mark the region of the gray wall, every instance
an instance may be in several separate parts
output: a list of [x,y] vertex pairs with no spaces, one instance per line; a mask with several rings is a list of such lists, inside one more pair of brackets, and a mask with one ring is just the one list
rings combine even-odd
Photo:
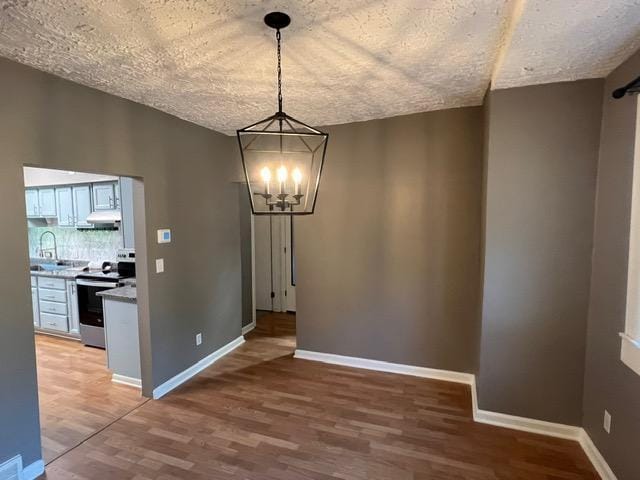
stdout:
[[[620,480],[639,479],[638,446],[640,442],[640,377],[620,361],[621,340],[617,334],[625,329],[626,295],[634,144],[637,97],[612,100],[610,91],[627,83],[640,73],[640,54],[636,54],[616,70],[607,78],[604,91],[604,106],[598,178],[590,309],[588,326],[583,425]],[[612,415],[612,426],[610,435],[603,430],[603,413],[606,408]]]
[[482,108],[475,107],[449,110],[329,127],[329,146],[315,215],[296,219],[298,348],[428,367],[472,372],[476,369],[479,334],[480,214],[482,154]]
[[[141,272],[140,299],[149,301],[140,310],[149,317],[141,337],[151,344],[143,346],[143,361],[152,358],[151,384],[144,384],[147,392],[241,334],[241,272],[237,186],[230,182],[237,174],[233,140],[149,108],[92,90],[0,58],[0,144],[3,150],[0,165],[0,189],[2,193],[0,249],[3,253],[3,269],[0,278],[1,332],[0,339],[0,426],[0,461],[22,452],[26,465],[40,458],[34,347],[28,267],[27,231],[23,188],[22,165],[28,165],[141,177],[144,181],[146,224],[146,236],[135,240],[146,244],[150,269],[155,267],[154,258],[165,258],[165,274],[158,275],[153,271]],[[165,227],[173,228],[173,244],[157,245],[154,230]],[[195,348],[195,335],[203,332],[203,346]]]
[[479,404],[482,409],[574,425],[580,425],[584,365],[586,324],[589,294],[594,204],[601,110],[602,80],[592,80],[504,90],[491,91],[488,107],[484,279],[482,334],[479,380]]

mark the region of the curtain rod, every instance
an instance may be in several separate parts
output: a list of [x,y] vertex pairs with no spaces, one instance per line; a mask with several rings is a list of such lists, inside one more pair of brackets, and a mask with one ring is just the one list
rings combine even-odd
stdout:
[[617,99],[623,98],[623,97],[628,94],[640,93],[640,77],[638,77],[626,85],[617,89],[612,92],[612,98]]

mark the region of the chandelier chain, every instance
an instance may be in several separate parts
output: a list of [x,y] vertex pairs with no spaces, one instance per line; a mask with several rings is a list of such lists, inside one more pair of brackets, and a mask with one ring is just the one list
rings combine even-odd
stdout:
[[281,36],[280,29],[277,29],[276,33],[277,45],[277,80],[278,86],[277,84],[278,92],[278,111],[282,113],[282,101],[283,103],[282,94],[282,80],[281,57]]

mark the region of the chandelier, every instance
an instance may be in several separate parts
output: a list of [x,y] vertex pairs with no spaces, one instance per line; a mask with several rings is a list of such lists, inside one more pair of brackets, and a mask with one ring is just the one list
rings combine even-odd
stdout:
[[281,31],[290,24],[290,18],[287,14],[279,12],[271,12],[264,17],[265,24],[276,30],[277,52],[277,91],[278,111],[273,115],[237,131],[237,135],[253,214],[279,215],[298,215],[313,214],[326,151],[328,135],[286,114],[282,108]]

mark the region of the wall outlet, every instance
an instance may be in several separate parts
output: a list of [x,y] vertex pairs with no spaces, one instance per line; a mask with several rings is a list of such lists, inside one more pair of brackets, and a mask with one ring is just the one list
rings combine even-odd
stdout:
[[198,346],[202,344],[202,333],[198,333],[197,335],[196,333],[196,346]]
[[611,425],[611,415],[606,409],[604,412],[604,421],[603,426],[604,430],[608,433],[610,433]]
[[156,273],[160,273],[164,272],[164,261],[161,257],[160,259],[156,259]]

